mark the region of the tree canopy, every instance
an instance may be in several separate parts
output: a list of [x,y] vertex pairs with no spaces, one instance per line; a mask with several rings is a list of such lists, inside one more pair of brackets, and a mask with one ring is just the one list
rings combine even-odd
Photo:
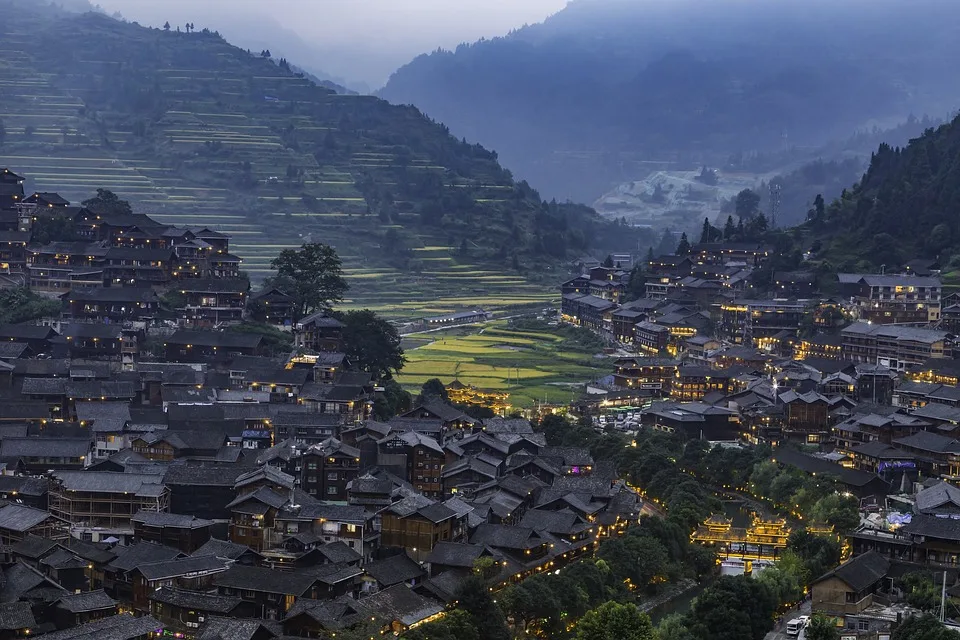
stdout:
[[402,369],[406,360],[401,345],[401,338],[395,326],[369,310],[352,310],[337,315],[344,324],[342,338],[346,356],[358,367],[373,374],[376,380],[389,378]]
[[95,197],[82,201],[81,205],[94,213],[103,216],[131,215],[133,211],[129,202],[121,199],[113,192],[107,189],[101,188],[97,188]]
[[294,320],[298,320],[318,310],[329,309],[336,303],[341,302],[349,286],[343,276],[342,262],[333,247],[315,242],[302,245],[300,249],[285,249],[271,262],[271,266],[277,270],[277,277],[274,284],[294,297]]
[[593,610],[588,611],[581,619],[577,625],[576,640],[653,640],[655,636],[650,619],[645,613],[641,613],[633,603],[622,604],[610,601]]

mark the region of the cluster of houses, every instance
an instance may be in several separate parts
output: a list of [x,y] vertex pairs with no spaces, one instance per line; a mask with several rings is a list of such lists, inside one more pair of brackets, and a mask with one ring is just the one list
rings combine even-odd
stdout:
[[[0,255],[5,283],[59,294],[64,303],[61,318],[41,324],[0,325],[0,638],[36,636],[58,640],[89,638],[128,640],[157,637],[244,639],[335,637],[340,630],[370,623],[384,633],[398,633],[444,615],[462,580],[481,562],[491,589],[566,564],[637,521],[642,502],[607,463],[594,460],[588,450],[549,446],[524,418],[477,420],[448,404],[427,402],[384,422],[372,419],[373,402],[382,390],[344,354],[342,323],[320,312],[291,325],[296,350],[275,358],[260,334],[218,330],[250,313],[249,288],[239,275],[226,236],[206,229],[181,229],[155,223],[146,216],[98,216],[50,194],[23,195],[21,177],[4,170],[0,179]],[[33,238],[45,218],[68,220],[83,241],[36,243]],[[289,298],[275,290],[258,296],[262,319],[280,324],[289,318]],[[179,301],[172,323],[163,323],[158,295]],[[483,320],[487,314],[479,312],[435,319],[439,325]],[[462,386],[454,390],[466,399],[477,392]]]
[[908,572],[927,571],[946,581],[946,596],[960,598],[960,349],[956,339],[960,323],[960,298],[944,294],[937,263],[918,260],[891,274],[838,274],[834,297],[818,296],[812,273],[777,273],[765,299],[753,294],[752,281],[771,254],[767,247],[741,244],[697,244],[688,256],[663,256],[648,263],[645,297],[627,301],[629,273],[580,260],[584,273],[563,284],[563,320],[598,331],[618,352],[612,376],[591,386],[574,409],[596,416],[598,426],[623,430],[653,429],[726,444],[771,443],[774,463],[810,474],[836,477],[843,492],[860,500],[861,525],[843,533],[853,558],[811,584],[812,608],[839,620],[844,638],[884,639],[906,614],[899,579]]

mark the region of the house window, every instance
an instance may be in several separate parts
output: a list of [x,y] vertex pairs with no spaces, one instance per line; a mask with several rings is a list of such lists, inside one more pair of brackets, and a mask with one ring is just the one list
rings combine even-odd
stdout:
[[333,486],[329,486],[331,487],[327,487],[327,493],[330,494],[336,494],[337,492],[337,487]]
[[859,620],[857,624],[857,629],[860,631],[868,631],[870,626],[869,621],[867,620]]
[[327,479],[330,480],[334,480],[334,481],[338,479],[338,473],[334,472],[329,472],[327,475]]
[[845,592],[845,602],[848,603],[854,603],[857,601],[856,597],[856,593],[852,592]]

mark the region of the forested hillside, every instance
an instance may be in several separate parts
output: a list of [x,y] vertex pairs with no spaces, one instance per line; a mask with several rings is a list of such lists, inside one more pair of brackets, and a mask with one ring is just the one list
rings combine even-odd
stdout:
[[812,210],[808,221],[802,229],[806,238],[817,250],[818,258],[842,270],[885,265],[889,270],[914,258],[939,258],[945,267],[960,267],[960,150],[960,117],[949,123],[928,131],[902,148],[883,144],[872,156],[869,167],[861,180],[821,212]]
[[743,156],[793,147],[812,148],[878,122],[891,125],[911,113],[940,116],[952,111],[960,94],[956,84],[960,73],[950,61],[960,54],[960,41],[951,35],[960,11],[956,3],[923,0],[917,2],[792,0],[786,2],[578,0],[544,23],[524,28],[505,37],[421,56],[397,71],[380,94],[394,103],[411,103],[450,126],[452,131],[500,152],[504,159],[547,193],[590,201],[615,183],[640,177],[651,168],[696,168],[700,165],[740,169]]
[[245,268],[257,278],[279,250],[309,237],[334,244],[346,261],[360,297],[388,286],[395,297],[378,297],[378,302],[409,302],[412,297],[440,298],[445,288],[465,298],[473,284],[485,282],[476,293],[523,302],[543,295],[522,276],[584,251],[636,247],[636,238],[582,206],[541,202],[539,195],[501,166],[495,153],[458,139],[411,107],[395,107],[375,97],[342,94],[318,85],[266,51],[247,52],[232,46],[213,31],[174,28],[150,29],[95,13],[71,14],[31,0],[0,0],[2,55],[0,59],[0,162],[29,177],[28,189],[59,192],[75,203],[89,196],[103,186],[132,201],[135,209],[174,224],[207,224],[232,234]]

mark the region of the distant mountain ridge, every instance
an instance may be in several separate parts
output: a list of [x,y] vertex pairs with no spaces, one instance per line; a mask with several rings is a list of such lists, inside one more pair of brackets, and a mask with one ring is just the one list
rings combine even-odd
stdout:
[[543,23],[518,30],[507,36],[418,57],[393,75],[379,95],[394,103],[410,103],[449,126],[454,133],[497,150],[506,161],[547,194],[590,201],[615,183],[640,177],[648,162],[669,163],[688,170],[702,164],[718,165],[737,152],[779,150],[786,145],[817,146],[875,122],[891,124],[912,113],[937,115],[951,111],[960,97],[955,85],[960,73],[950,61],[960,54],[960,43],[951,35],[960,7],[935,0],[913,2],[792,0],[786,2],[577,0]]

